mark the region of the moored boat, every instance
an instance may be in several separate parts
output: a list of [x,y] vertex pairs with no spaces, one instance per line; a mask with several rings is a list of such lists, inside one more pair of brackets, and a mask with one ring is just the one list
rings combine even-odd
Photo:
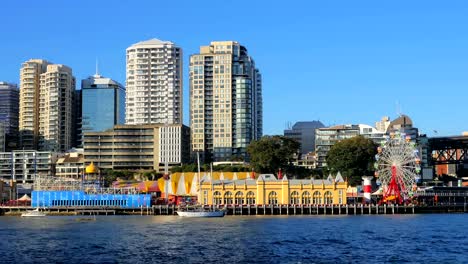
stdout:
[[223,210],[219,210],[215,211],[177,211],[177,214],[182,217],[224,217],[225,213],[225,211]]
[[31,211],[27,211],[21,214],[21,217],[45,217],[46,215],[45,213],[39,210],[39,208],[35,208],[37,209]]
[[[181,209],[177,210],[177,214],[181,217],[224,217],[225,213],[224,209],[218,210],[220,209],[206,210],[202,207],[197,207],[195,208],[186,208],[185,210],[181,210]],[[199,176],[201,175],[200,170],[200,166],[199,153],[197,153],[198,173]],[[211,169],[210,180],[212,183],[212,165],[211,163]],[[200,179],[201,177],[198,177],[198,188],[200,185]],[[197,191],[200,192],[200,190]]]

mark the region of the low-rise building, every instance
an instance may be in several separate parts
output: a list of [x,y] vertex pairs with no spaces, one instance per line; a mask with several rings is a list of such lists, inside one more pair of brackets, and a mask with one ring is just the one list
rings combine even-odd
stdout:
[[316,156],[314,152],[310,152],[306,154],[301,156],[301,158],[294,161],[293,160],[293,164],[294,166],[303,167],[309,169],[315,169],[316,167]]
[[190,156],[190,132],[187,126],[176,124],[167,125],[161,124],[152,124],[150,125],[117,125],[113,128],[103,132],[90,132],[84,133],[84,158],[85,166],[92,162],[101,169],[126,170],[149,170],[164,171],[166,161],[169,167],[180,165],[189,162]]
[[56,176],[58,177],[71,178],[80,179],[84,169],[84,162],[83,153],[74,152],[73,153],[69,153],[59,158],[58,159],[56,163]]
[[381,131],[371,126],[364,124],[360,124],[356,125],[342,125],[325,128],[321,128],[316,130],[316,157],[317,167],[326,167],[326,157],[329,151],[334,144],[342,140],[351,138],[360,135],[369,139],[379,145],[386,141],[386,135],[385,131]]
[[238,205],[247,204],[255,205],[298,204],[310,205],[335,204],[347,204],[346,196],[347,182],[339,180],[335,182],[333,179],[321,180],[310,179],[302,180],[289,180],[285,177],[280,180],[273,175],[261,175],[256,179],[232,180],[218,180],[210,181],[205,178],[201,184],[200,203],[208,205],[217,205],[221,204],[228,205],[234,204]]
[[49,176],[54,175],[55,169],[54,165],[56,160],[56,154],[52,152],[46,152],[31,150],[18,150],[10,152],[0,152],[0,180],[12,180],[13,182],[24,183],[33,183],[36,176],[42,175],[43,176]]
[[316,130],[316,134],[315,147],[317,167],[326,167],[326,157],[332,146],[339,141],[357,136],[360,134],[360,129],[359,125],[339,125],[337,126],[328,127],[324,128],[320,128]]

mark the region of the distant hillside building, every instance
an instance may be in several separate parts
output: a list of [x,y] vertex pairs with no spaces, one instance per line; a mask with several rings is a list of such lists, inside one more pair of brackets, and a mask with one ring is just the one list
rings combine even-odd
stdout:
[[329,151],[334,144],[342,140],[351,138],[356,136],[361,135],[372,140],[377,144],[381,144],[385,139],[385,133],[371,126],[363,124],[357,125],[341,125],[325,128],[321,128],[316,130],[316,148],[315,146],[316,155],[317,167],[326,167],[326,157]]
[[410,136],[412,140],[416,140],[419,134],[418,128],[414,127],[413,128],[413,123],[410,117],[406,115],[400,115],[399,117],[390,122],[390,123],[386,131],[387,134],[390,134],[392,132],[398,132],[406,134],[408,136]]
[[386,131],[390,124],[390,120],[388,116],[383,116],[385,117],[382,117],[381,121],[376,122],[375,124],[375,128],[380,131]]
[[289,129],[284,130],[284,136],[297,140],[301,145],[301,154],[306,154],[315,151],[315,133],[316,129],[325,127],[323,123],[319,121],[305,121],[303,122],[297,122]]
[[357,136],[360,134],[360,130],[359,125],[340,125],[324,128],[320,128],[316,130],[315,150],[317,159],[317,167],[326,167],[326,157],[332,146],[339,141]]

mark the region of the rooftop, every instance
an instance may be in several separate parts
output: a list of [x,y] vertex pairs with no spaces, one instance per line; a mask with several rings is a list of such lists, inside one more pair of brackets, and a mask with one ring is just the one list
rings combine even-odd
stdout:
[[153,46],[170,45],[174,45],[174,43],[169,41],[164,41],[154,38],[149,40],[139,42],[132,45],[129,48],[137,46]]

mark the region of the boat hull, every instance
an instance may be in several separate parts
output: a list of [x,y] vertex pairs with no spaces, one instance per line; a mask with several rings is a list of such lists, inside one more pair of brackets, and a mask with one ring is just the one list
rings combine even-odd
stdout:
[[40,212],[39,213],[32,211],[34,212],[26,212],[21,214],[21,217],[45,217],[46,215],[44,213]]
[[203,211],[199,212],[181,211],[177,211],[177,214],[181,217],[224,217],[225,213],[224,211]]

